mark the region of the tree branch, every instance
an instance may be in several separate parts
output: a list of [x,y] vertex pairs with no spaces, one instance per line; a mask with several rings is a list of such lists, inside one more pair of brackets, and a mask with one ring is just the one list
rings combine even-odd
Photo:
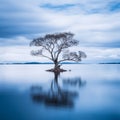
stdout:
[[49,59],[53,61],[50,57],[47,56],[42,54],[42,50],[37,50],[39,51],[31,51],[31,55],[36,56],[41,56]]
[[[79,62],[73,59],[64,59],[57,62],[59,63],[65,61],[72,61]],[[81,61],[81,60],[80,59],[80,61]]]

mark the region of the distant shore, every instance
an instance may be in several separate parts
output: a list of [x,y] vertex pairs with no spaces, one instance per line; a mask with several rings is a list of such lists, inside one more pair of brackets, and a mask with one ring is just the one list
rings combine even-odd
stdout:
[[[0,63],[0,65],[20,65],[27,64],[25,65],[30,64],[54,64],[51,62],[26,62],[20,63],[22,62],[19,62],[15,63]],[[94,63],[77,63],[69,62],[65,62],[61,64],[120,64],[120,62],[108,62]]]

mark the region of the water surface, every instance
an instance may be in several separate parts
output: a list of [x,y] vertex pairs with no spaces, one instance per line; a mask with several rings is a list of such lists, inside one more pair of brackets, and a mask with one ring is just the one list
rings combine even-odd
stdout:
[[120,120],[120,64],[102,64],[98,65],[88,64],[75,64],[73,65],[63,65],[64,68],[68,70],[68,72],[61,73],[59,76],[50,72],[46,72],[45,70],[51,68],[53,65],[0,65],[0,120],[53,120],[51,119],[59,120],[63,119],[64,120],[95,120]]

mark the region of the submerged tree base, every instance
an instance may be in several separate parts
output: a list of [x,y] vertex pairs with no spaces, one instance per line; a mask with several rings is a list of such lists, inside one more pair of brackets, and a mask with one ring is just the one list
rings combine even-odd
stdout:
[[68,70],[60,69],[62,68],[56,69],[52,68],[52,69],[45,70],[51,72],[55,72],[59,73],[62,72],[66,72]]

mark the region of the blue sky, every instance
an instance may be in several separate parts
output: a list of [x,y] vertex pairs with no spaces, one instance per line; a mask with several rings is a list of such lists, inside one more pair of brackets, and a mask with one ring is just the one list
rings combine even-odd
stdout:
[[80,41],[80,46],[75,50],[84,50],[88,56],[87,60],[98,60],[102,61],[106,60],[119,61],[120,59],[120,0],[80,0],[43,0],[0,0],[0,57],[0,62],[19,61],[45,61],[41,58],[34,58],[30,56],[30,52],[31,48],[29,48],[29,43],[33,38],[38,37],[47,33],[61,32],[68,31],[75,33],[75,38]]

